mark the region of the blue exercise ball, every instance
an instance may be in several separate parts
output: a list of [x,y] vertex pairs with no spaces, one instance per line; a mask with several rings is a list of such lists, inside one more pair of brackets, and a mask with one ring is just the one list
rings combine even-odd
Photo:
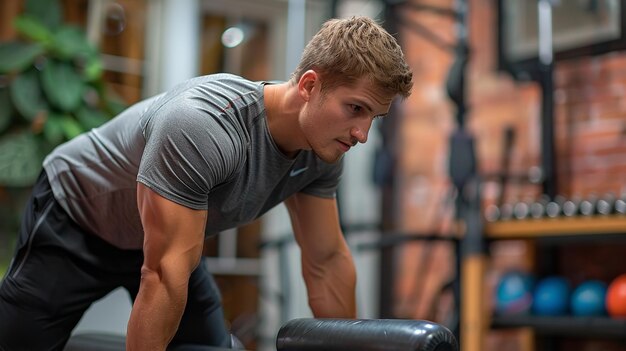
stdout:
[[542,316],[554,316],[563,315],[567,313],[569,301],[570,287],[568,280],[566,278],[558,276],[551,276],[542,279],[538,282],[534,290],[532,310],[534,314]]
[[513,271],[504,274],[498,283],[496,293],[496,313],[504,315],[516,315],[528,313],[532,304],[532,292],[534,280],[531,275],[523,272]]
[[608,287],[604,282],[593,280],[582,282],[572,293],[570,306],[573,315],[580,316],[602,316],[606,314],[605,299]]

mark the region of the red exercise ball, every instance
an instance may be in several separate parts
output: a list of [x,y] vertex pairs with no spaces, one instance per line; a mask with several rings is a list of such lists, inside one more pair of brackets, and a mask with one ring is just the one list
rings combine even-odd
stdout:
[[606,307],[609,315],[615,318],[619,318],[626,319],[626,274],[622,274],[613,280],[609,286],[607,291],[606,298]]

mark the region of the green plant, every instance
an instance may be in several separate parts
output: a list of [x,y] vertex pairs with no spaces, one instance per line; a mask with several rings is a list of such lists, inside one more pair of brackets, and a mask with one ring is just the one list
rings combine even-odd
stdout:
[[13,23],[19,35],[16,40],[0,43],[0,186],[21,187],[32,185],[41,169],[41,161],[55,146],[105,122],[124,108],[124,104],[112,96],[105,86],[102,63],[98,49],[89,43],[83,29],[63,23],[60,6],[57,0],[25,0],[23,13],[18,16]]

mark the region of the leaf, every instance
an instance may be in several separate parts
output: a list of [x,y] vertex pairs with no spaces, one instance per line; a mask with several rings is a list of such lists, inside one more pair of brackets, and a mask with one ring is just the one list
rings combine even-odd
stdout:
[[16,72],[25,70],[28,67],[32,65],[36,58],[44,52],[44,48],[42,45],[35,43],[13,42],[7,42],[5,43],[0,43],[0,73]]
[[24,11],[27,15],[34,17],[47,27],[51,29],[56,29],[62,24],[62,14],[61,7],[58,0],[26,0]]
[[84,131],[78,122],[69,116],[65,116],[60,119],[61,127],[65,136],[68,140],[74,138],[80,134]]
[[33,121],[36,116],[40,111],[49,109],[42,93],[38,77],[38,71],[32,69],[16,77],[10,87],[10,92],[13,104],[22,117],[29,121]]
[[85,77],[85,80],[89,82],[97,80],[101,78],[103,73],[103,65],[101,60],[96,56],[91,56],[87,61],[85,66],[83,70],[83,77]]
[[78,122],[80,123],[84,130],[89,130],[100,126],[105,123],[109,120],[108,116],[102,111],[97,109],[93,109],[83,106],[77,110],[76,115]]
[[101,97],[105,103],[105,111],[112,117],[117,115],[124,111],[128,106],[121,96],[114,91],[110,89],[105,89],[104,86],[101,90]]
[[11,122],[13,116],[14,110],[10,100],[10,94],[8,88],[0,88],[0,133],[7,129]]
[[71,63],[50,60],[42,71],[42,82],[43,90],[51,104],[67,112],[75,110],[80,104],[83,92],[85,87],[83,81]]
[[50,30],[42,23],[37,19],[31,16],[26,15],[22,15],[17,17],[14,22],[14,25],[18,32],[28,38],[46,45],[51,43],[52,34]]
[[101,102],[100,106],[110,118],[115,116],[124,111],[128,106],[128,105],[120,95],[115,92],[115,90],[109,89],[105,86],[105,82],[102,80],[97,80],[99,81],[90,82],[90,84],[96,91]]
[[122,102],[122,100],[120,99],[111,99],[106,102],[106,106],[107,112],[109,112],[111,116],[115,116],[119,114],[125,110],[128,107],[126,103]]
[[64,133],[63,129],[62,120],[63,116],[52,112],[49,114],[43,129],[43,133],[45,140],[49,142],[50,144],[57,145],[64,141]]
[[39,143],[35,136],[31,134],[27,129],[20,132],[8,134],[0,137],[0,184],[5,186],[16,187],[29,186],[33,184],[41,170],[42,164],[43,156],[39,151]]
[[64,59],[70,59],[80,57],[86,58],[95,53],[95,48],[88,42],[84,33],[80,28],[72,26],[64,26],[57,31],[53,36],[53,44],[51,48],[55,54]]

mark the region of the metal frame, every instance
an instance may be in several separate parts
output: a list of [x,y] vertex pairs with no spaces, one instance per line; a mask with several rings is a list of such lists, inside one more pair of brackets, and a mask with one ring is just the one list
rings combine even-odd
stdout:
[[[522,80],[538,80],[540,72],[538,55],[522,59],[517,60],[509,58],[505,51],[505,39],[506,25],[504,15],[504,10],[505,2],[518,0],[497,0],[496,6],[497,24],[497,49],[498,69],[510,73],[515,79]],[[626,49],[626,3],[620,2],[620,10],[619,14],[621,35],[618,39],[603,41],[565,50],[555,50],[554,55],[554,61],[558,61],[587,56],[592,56],[599,55],[618,50]]]

